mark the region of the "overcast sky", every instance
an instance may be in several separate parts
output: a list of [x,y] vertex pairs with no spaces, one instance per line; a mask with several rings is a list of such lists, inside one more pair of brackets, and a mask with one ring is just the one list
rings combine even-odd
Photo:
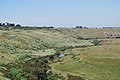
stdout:
[[9,22],[20,23],[21,25],[42,26],[47,26],[64,27],[73,27],[78,25],[87,26],[99,27],[108,26],[120,26],[120,0],[0,0],[0,22]]

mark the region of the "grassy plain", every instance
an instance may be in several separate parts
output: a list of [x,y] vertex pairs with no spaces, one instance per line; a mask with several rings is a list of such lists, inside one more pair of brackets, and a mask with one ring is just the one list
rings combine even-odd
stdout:
[[71,49],[73,50],[69,50],[65,51],[68,52],[65,54],[74,54],[76,55],[75,58],[71,57],[71,55],[66,56],[62,62],[58,62],[58,63],[51,64],[52,67],[54,72],[62,74],[65,76],[68,74],[79,75],[87,80],[120,80],[120,62],[119,64],[120,60],[120,40],[118,39],[113,40],[104,42],[104,45],[95,46],[89,47],[83,49],[79,48]]

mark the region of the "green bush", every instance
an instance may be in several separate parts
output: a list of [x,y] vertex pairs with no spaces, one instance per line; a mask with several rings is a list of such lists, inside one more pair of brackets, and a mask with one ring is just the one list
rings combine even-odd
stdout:
[[27,80],[27,79],[24,75],[21,69],[19,68],[11,68],[10,70],[10,74],[12,78],[12,79],[23,80]]
[[95,40],[92,42],[95,46],[100,45],[101,40],[100,42],[100,40]]
[[10,70],[10,74],[13,76],[17,77],[17,75],[21,73],[21,69],[17,68],[11,68]]

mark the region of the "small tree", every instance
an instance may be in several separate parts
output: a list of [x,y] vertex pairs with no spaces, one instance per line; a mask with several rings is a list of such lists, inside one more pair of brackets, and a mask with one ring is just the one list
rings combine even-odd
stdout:
[[10,26],[15,26],[15,24],[14,23],[10,23]]
[[96,46],[99,45],[101,41],[96,39],[96,41],[95,39],[92,43]]
[[2,23],[0,23],[0,26],[2,26]]
[[16,27],[21,27],[21,25],[19,24],[17,24]]
[[2,26],[6,26],[5,23],[2,23]]

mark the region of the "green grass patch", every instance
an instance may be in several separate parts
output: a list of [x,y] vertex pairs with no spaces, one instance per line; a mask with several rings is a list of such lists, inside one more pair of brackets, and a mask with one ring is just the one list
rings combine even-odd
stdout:
[[[62,75],[73,74],[78,75],[86,79],[87,80],[119,80],[120,78],[120,73],[119,69],[120,63],[119,64],[120,60],[120,55],[119,50],[120,46],[118,45],[103,45],[99,46],[96,46],[92,47],[84,48],[84,50],[81,50],[81,48],[73,49],[69,51],[68,49],[66,52],[67,54],[71,54],[65,57],[63,62],[60,62],[51,64],[52,68],[54,72],[64,74]],[[76,56],[74,58],[70,56],[73,54]],[[75,59],[78,58],[80,59]]]

